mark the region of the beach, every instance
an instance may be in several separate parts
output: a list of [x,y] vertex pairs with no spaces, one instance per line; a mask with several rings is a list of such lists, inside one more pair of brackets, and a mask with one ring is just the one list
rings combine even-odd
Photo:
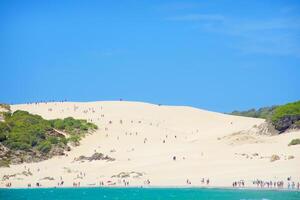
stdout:
[[[8,168],[0,168],[0,187],[5,189],[7,182],[11,182],[11,188],[44,187],[162,187],[231,187],[234,182],[240,183],[236,187],[255,188],[261,188],[253,181],[260,180],[269,184],[262,187],[265,188],[277,188],[277,182],[284,181],[283,188],[296,188],[300,178],[300,145],[287,146],[292,139],[300,138],[300,131],[294,130],[278,135],[266,135],[257,133],[258,127],[264,123],[264,119],[235,116],[184,106],[168,106],[137,102],[117,101],[100,101],[98,102],[51,102],[11,105],[12,111],[23,110],[40,115],[46,119],[64,118],[69,116],[79,119],[85,119],[97,125],[99,129],[86,135],[80,142],[79,146],[73,147],[66,154],[36,163],[25,163],[17,165],[12,165]],[[96,153],[101,153],[113,159],[107,160],[79,160],[80,156],[90,157]],[[279,159],[271,160],[275,154]],[[296,185],[292,186],[293,181]]]

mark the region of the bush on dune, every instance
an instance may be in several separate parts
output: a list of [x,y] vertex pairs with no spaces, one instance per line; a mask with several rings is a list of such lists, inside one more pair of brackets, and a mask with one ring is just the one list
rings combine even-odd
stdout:
[[296,139],[293,139],[289,144],[289,146],[294,145],[299,145],[300,143],[300,138]]
[[47,141],[43,141],[38,145],[37,149],[41,152],[44,153],[48,153],[51,149],[52,147],[51,142],[46,140]]
[[[25,151],[32,150],[37,150],[43,153],[48,153],[54,145],[62,146],[66,145],[69,141],[78,143],[81,137],[86,133],[91,130],[97,129],[97,126],[84,120],[80,120],[69,117],[64,119],[44,120],[41,116],[32,114],[26,111],[17,110],[13,113],[8,112],[3,114],[4,118],[4,122],[0,122],[0,143],[12,150],[21,150]],[[61,134],[56,131],[57,130],[63,131],[70,135],[71,140],[68,140]]]
[[277,130],[282,131],[282,132],[291,127],[295,128],[299,128],[299,126],[298,124],[300,120],[300,101],[296,101],[298,102],[289,103],[281,106],[279,106],[275,109],[271,119],[273,124]]
[[289,128],[300,128],[300,101],[295,101],[297,102],[288,103],[284,105],[268,107],[262,108],[257,110],[253,109],[251,109],[247,111],[235,111],[229,114],[249,117],[262,118],[267,119],[268,122],[274,126],[277,131],[283,132]]
[[87,132],[89,130],[96,130],[98,127],[94,124],[90,123],[85,120],[81,120],[72,118],[73,117],[67,117],[69,118],[61,119],[50,120],[51,126],[56,129],[65,131],[69,133],[70,134],[79,134]]
[[278,106],[274,111],[274,113],[271,118],[273,122],[276,122],[281,119],[287,116],[300,116],[300,101],[296,101],[298,102],[289,103],[281,106]]
[[229,114],[240,116],[250,117],[257,118],[269,119],[272,115],[277,106],[272,106],[270,107],[264,107],[257,110],[256,109],[252,109],[245,111],[234,111],[231,113]]

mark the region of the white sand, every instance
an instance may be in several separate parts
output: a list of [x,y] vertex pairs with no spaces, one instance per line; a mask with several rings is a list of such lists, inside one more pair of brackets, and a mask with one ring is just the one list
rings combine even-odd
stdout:
[[[106,184],[108,180],[116,182],[116,186],[124,186],[120,179],[110,177],[123,172],[141,172],[144,176],[127,178],[131,186],[139,186],[144,185],[144,181],[148,179],[151,181],[151,186],[186,186],[186,178],[192,182],[191,186],[206,186],[201,183],[201,178],[210,179],[210,186],[220,186],[224,187],[231,186],[232,181],[245,180],[246,186],[252,187],[252,180],[258,179],[277,181],[281,180],[286,181],[287,176],[291,176],[295,182],[300,181],[300,145],[288,146],[289,142],[295,138],[300,138],[300,131],[274,136],[260,136],[253,134],[244,134],[230,135],[237,132],[250,129],[255,125],[262,124],[264,120],[227,115],[188,107],[162,106],[144,103],[121,101],[123,102],[101,102],[79,103],[75,102],[55,103],[45,103],[25,105],[11,105],[12,110],[25,110],[42,116],[47,119],[60,118],[71,116],[75,118],[91,120],[99,126],[99,130],[83,139],[79,147],[72,148],[67,157],[63,156],[57,157],[38,163],[14,165],[9,168],[0,168],[0,179],[4,176],[25,172],[25,166],[31,170],[33,176],[18,175],[9,179],[13,187],[27,187],[28,183],[34,184],[39,181],[43,187],[55,187],[60,180],[60,176],[65,181],[64,186],[72,186],[73,182],[80,182],[81,186],[98,186],[101,179]],[[90,156],[96,151],[117,159],[112,162],[100,161],[73,162],[74,158],[81,155]],[[270,156],[274,154],[280,155],[280,160],[270,163]],[[40,180],[45,177],[52,177],[56,180]],[[0,181],[0,187],[4,187],[7,181]],[[290,155],[294,155],[294,159],[286,159]],[[251,156],[256,152],[260,156]],[[171,158],[176,155],[176,162]],[[80,172],[85,175],[80,179]]]

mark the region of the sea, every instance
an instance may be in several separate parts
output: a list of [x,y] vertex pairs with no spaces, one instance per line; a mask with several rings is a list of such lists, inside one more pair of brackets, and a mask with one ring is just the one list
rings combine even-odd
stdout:
[[0,189],[0,200],[170,200],[242,200],[300,200],[300,191],[282,191],[241,189],[211,189],[189,188],[43,188],[37,189]]

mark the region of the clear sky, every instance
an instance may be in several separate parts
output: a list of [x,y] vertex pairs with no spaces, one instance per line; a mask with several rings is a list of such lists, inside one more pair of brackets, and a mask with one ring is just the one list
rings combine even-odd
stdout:
[[73,1],[26,1],[0,0],[0,54],[1,84],[0,102],[17,103],[45,100],[93,101],[98,100],[115,100],[120,99],[174,105],[186,105],[223,112],[284,103],[300,99],[300,1],[282,0],[222,0],[184,1],[144,0],[129,1],[123,0]]

